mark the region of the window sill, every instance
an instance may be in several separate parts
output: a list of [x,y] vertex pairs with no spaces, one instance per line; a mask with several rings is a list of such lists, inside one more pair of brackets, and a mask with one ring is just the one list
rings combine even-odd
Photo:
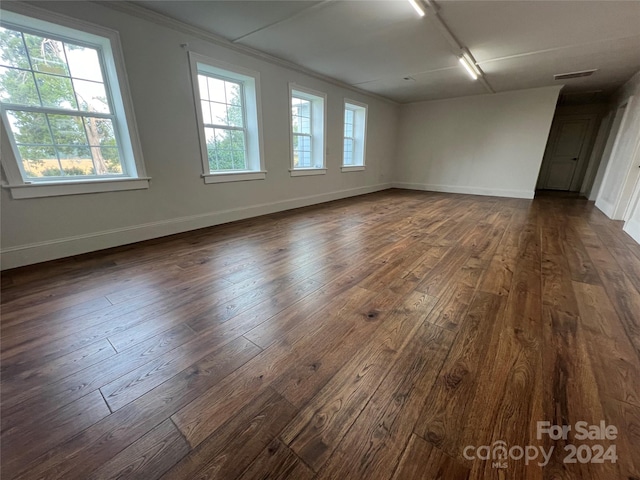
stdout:
[[291,169],[289,170],[292,177],[300,176],[321,175],[326,174],[327,170],[326,168],[302,168],[300,169]]
[[150,178],[146,177],[140,178],[117,178],[55,182],[38,182],[23,184],[6,184],[2,187],[11,190],[12,199],[38,198],[56,196],[96,193],[130,190],[149,189]]
[[241,172],[234,172],[214,173],[202,175],[206,184],[219,183],[243,181],[258,180],[265,180],[267,171],[243,171]]
[[341,169],[342,172],[347,172],[362,171],[366,170],[364,165],[350,165],[348,166],[342,166]]

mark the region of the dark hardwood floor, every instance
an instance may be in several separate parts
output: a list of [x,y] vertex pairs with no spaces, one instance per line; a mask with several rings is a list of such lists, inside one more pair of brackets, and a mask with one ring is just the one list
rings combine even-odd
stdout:
[[[1,384],[2,479],[117,479],[340,479],[635,479],[640,478],[640,246],[586,200],[550,195],[524,200],[391,190],[6,272],[2,275]],[[482,445],[553,449],[545,467],[518,457],[516,448],[500,466],[482,458]],[[597,453],[595,445],[616,446],[616,463],[564,463],[567,445],[587,445],[578,458]],[[575,423],[617,426],[616,439],[578,440]],[[537,422],[573,426],[566,439],[537,438]]]

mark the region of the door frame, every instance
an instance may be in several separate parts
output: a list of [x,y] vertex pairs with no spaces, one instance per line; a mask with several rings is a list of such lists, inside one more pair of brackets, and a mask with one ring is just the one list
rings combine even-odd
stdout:
[[625,102],[622,102],[618,108],[625,107],[624,113],[617,131],[615,134],[616,136],[609,157],[606,169],[601,182],[598,194],[596,198],[596,206],[608,217],[614,220],[618,220],[622,219],[622,212],[620,212],[620,204],[622,195],[627,181],[633,167],[633,158],[630,159],[630,164],[626,172],[624,179],[624,184],[616,199],[611,203],[604,198],[605,193],[603,190],[612,171],[612,160],[616,159],[622,139],[622,133],[630,120],[630,116],[632,111],[632,107],[635,103],[635,96],[631,95]]

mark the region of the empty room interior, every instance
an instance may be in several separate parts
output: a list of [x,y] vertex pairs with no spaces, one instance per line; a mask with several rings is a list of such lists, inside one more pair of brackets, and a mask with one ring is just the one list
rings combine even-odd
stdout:
[[206,479],[376,480],[541,479],[640,480],[640,0],[437,0],[13,1],[0,4],[1,204],[0,472],[2,479]]

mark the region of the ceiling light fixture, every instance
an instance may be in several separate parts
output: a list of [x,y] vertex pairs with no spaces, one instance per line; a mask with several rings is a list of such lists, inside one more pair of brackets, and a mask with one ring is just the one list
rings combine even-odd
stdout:
[[476,72],[476,67],[463,55],[459,56],[459,61],[473,80],[477,80],[478,79],[478,75]]
[[419,15],[420,17],[424,17],[426,13],[423,6],[419,3],[421,1],[419,0],[408,0],[409,2],[415,10]]

